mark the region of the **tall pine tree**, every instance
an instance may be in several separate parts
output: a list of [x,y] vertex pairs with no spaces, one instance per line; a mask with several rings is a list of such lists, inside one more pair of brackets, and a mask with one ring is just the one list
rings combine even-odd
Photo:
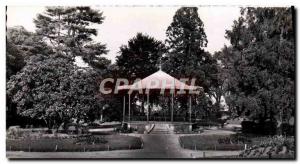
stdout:
[[216,73],[217,70],[215,66],[216,62],[209,53],[204,51],[204,49],[207,45],[207,38],[204,29],[204,25],[199,16],[197,7],[182,7],[176,11],[171,24],[167,29],[166,34],[167,35],[166,44],[168,51],[164,58],[163,65],[163,69],[172,75],[178,78],[196,78],[197,85],[202,86],[208,93],[209,87],[212,83],[212,75]]
[[[167,72],[173,76],[177,78],[190,78],[188,79],[196,78],[196,85],[203,87],[206,93],[211,94],[210,89],[212,85],[217,84],[217,72],[218,72],[216,60],[212,57],[210,53],[204,51],[204,49],[207,45],[208,41],[204,29],[204,25],[199,16],[197,7],[183,7],[178,9],[173,17],[173,21],[167,29],[166,34],[167,35],[166,44],[168,51],[164,56],[163,61],[163,70]],[[185,96],[178,99],[182,106],[186,108],[187,100]],[[204,96],[198,96],[202,99],[199,101],[208,101]],[[186,112],[188,110],[184,109],[182,112]]]
[[97,36],[97,30],[94,25],[99,25],[103,23],[104,17],[102,12],[93,9],[89,7],[79,6],[81,7],[47,7],[45,12],[42,14],[38,14],[37,18],[34,21],[37,29],[36,32],[49,42],[56,51],[63,51],[68,57],[72,58],[76,56],[82,56],[84,61],[88,63],[93,67],[100,69],[107,66],[108,61],[104,59],[101,55],[107,53],[106,47],[104,44],[98,43],[93,42],[92,36]]

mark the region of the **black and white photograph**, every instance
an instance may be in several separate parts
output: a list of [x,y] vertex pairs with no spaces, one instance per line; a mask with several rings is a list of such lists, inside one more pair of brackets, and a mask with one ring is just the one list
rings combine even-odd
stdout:
[[297,6],[256,6],[243,5],[237,6],[181,5],[103,6],[99,1],[99,5],[72,6],[60,5],[44,6],[6,5],[5,10],[5,27],[6,47],[5,56],[6,66],[5,99],[6,125],[5,138],[6,158],[10,160],[19,159],[132,159],[163,159],[172,160],[177,159],[200,160],[218,159],[225,160],[296,160],[296,143],[296,17]]

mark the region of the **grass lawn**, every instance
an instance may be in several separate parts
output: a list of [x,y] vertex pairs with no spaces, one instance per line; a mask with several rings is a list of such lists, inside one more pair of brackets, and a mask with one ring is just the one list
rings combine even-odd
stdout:
[[221,135],[194,135],[192,136],[183,136],[179,138],[179,142],[181,146],[182,147],[186,149],[199,150],[243,150],[244,148],[244,144],[242,143],[229,143],[232,141],[227,141],[229,136],[228,134],[227,136]]
[[60,138],[48,138],[32,139],[28,138],[22,139],[6,139],[6,151],[25,151],[30,152],[28,151],[35,152],[52,152],[56,151],[60,152],[67,151],[65,152],[92,151],[102,151],[115,150],[134,149],[138,149],[142,148],[142,140],[137,137],[121,135],[93,135],[93,142],[82,140],[84,139],[72,138],[68,138],[64,139]]

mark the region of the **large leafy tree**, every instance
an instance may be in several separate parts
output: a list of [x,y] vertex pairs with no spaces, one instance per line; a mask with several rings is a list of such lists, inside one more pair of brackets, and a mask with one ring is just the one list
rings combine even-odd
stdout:
[[[13,27],[7,28],[6,35],[6,80],[8,81],[12,75],[18,74],[26,64],[29,58],[37,54],[44,54],[51,55],[53,52],[51,48],[43,41],[41,36],[35,34],[35,33],[27,31],[24,27],[20,26]],[[26,120],[22,117],[21,119],[17,113],[16,104],[12,102],[12,98],[7,94],[6,104],[7,102],[7,109],[6,113],[8,119],[7,126],[14,124],[18,124]],[[32,122],[37,122],[36,120]]]
[[231,106],[239,114],[247,115],[249,118],[265,120],[269,119],[273,120],[275,119],[279,122],[288,121],[290,117],[294,115],[295,105],[295,46],[293,16],[292,8],[243,8],[241,11],[241,17],[235,21],[232,29],[227,31],[226,34],[232,45],[231,47],[225,47],[222,51],[221,59],[224,66],[223,70],[228,74],[228,89],[229,93],[227,99]]
[[[61,123],[66,123],[76,119],[77,121],[81,120],[90,121],[96,119],[101,109],[101,95],[98,94],[98,80],[105,71],[110,62],[104,59],[101,55],[107,52],[104,44],[92,42],[92,36],[98,35],[96,29],[92,28],[92,24],[101,24],[103,19],[102,13],[87,7],[49,7],[44,14],[39,14],[35,22],[37,29],[34,35],[47,42],[45,49],[48,45],[53,52],[49,53],[44,51],[28,51],[32,55],[27,55],[26,64],[17,74],[13,75],[7,83],[7,94],[11,101],[16,104],[17,113],[23,116],[44,120],[50,128],[54,126],[56,127]],[[74,62],[74,56],[82,56],[84,60],[88,62],[91,67],[83,69],[78,67]],[[21,42],[20,47],[30,47],[37,43],[27,42],[27,39],[16,33],[12,38],[22,38],[18,40],[26,40]]]
[[108,61],[104,59],[101,55],[107,53],[106,46],[100,43],[94,43],[92,37],[97,36],[97,32],[96,25],[102,24],[104,19],[102,12],[93,9],[89,7],[80,6],[82,7],[47,7],[45,12],[42,14],[38,14],[37,18],[34,21],[37,29],[36,32],[49,42],[53,47],[57,51],[63,51],[66,55],[71,57],[78,56],[82,56],[84,61],[88,63],[93,67],[100,69],[103,67],[105,67]]
[[10,80],[7,83],[7,94],[11,97],[13,102],[17,104],[17,111],[20,115],[30,117],[32,118],[45,120],[49,128],[56,127],[61,123],[65,123],[69,122],[73,119],[89,121],[92,117],[88,117],[92,113],[98,110],[100,105],[96,96],[98,91],[98,87],[95,74],[92,70],[86,70],[80,69],[69,62],[70,59],[63,57],[60,55],[54,55],[50,57],[45,55],[36,55],[31,57],[25,67],[18,73],[12,76]]
[[143,78],[155,72],[159,69],[160,59],[165,50],[164,45],[161,41],[159,41],[154,38],[147,35],[141,33],[137,33],[137,35],[133,38],[128,41],[128,45],[124,45],[120,47],[120,51],[121,55],[117,57],[116,64],[119,68],[120,74],[124,77],[131,79],[131,78],[135,79],[136,78]]

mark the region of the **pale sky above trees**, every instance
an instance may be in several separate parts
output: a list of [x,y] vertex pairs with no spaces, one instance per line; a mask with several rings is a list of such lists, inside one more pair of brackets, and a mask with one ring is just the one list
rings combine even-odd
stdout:
[[[179,6],[171,7],[102,7],[98,6],[91,8],[100,9],[105,17],[103,24],[97,25],[98,35],[95,40],[105,44],[109,50],[107,57],[114,62],[117,55],[119,55],[119,47],[124,44],[127,44],[128,40],[133,37],[139,32],[145,33],[155,38],[164,42],[166,37],[166,29],[170,24],[175,13]],[[233,20],[236,20],[239,16],[240,7],[221,6],[219,7],[215,6],[211,7],[205,6],[200,6],[198,9],[198,13],[204,24],[205,33],[207,34],[208,44],[206,50],[211,53],[221,50],[224,44],[229,45],[229,41],[225,39],[225,30],[230,29],[233,24]],[[9,27],[21,25],[30,31],[34,31],[35,27],[33,20],[37,14],[44,11],[44,7],[40,6],[8,6],[7,13],[7,26]]]

